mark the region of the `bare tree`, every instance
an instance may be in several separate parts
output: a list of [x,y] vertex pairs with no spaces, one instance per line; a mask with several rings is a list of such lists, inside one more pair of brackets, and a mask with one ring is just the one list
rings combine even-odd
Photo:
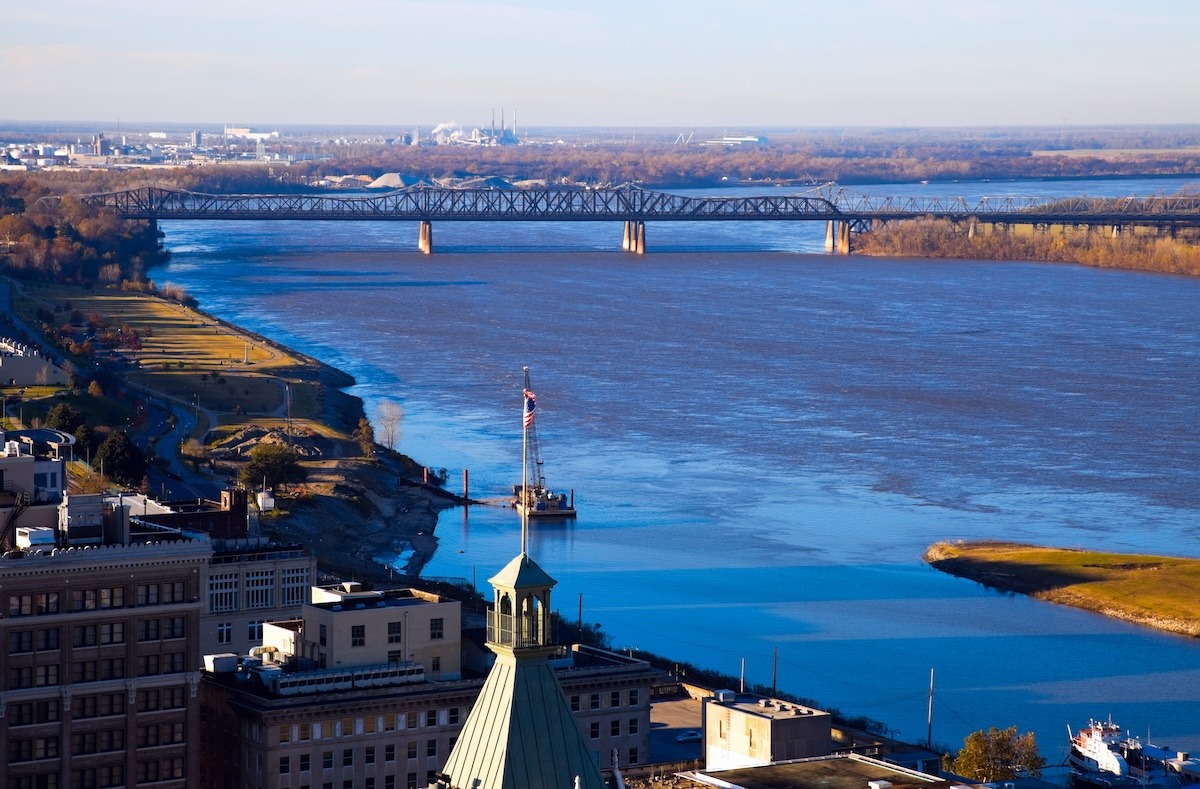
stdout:
[[403,417],[403,407],[396,402],[388,400],[381,403],[378,407],[378,422],[380,426],[381,442],[390,449],[395,450],[401,438],[401,425]]

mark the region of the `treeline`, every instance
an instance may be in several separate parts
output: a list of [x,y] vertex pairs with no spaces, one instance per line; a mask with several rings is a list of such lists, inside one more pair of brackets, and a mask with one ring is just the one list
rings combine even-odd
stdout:
[[[9,273],[28,278],[89,286],[98,284],[117,285],[139,289],[154,289],[146,274],[152,266],[167,261],[169,254],[162,245],[160,236],[147,222],[122,220],[111,213],[92,210],[72,197],[54,198],[50,185],[53,180],[31,175],[0,181],[0,262]],[[76,181],[76,186],[92,186],[94,181]]]
[[1028,229],[1023,232],[1015,228],[1006,233],[981,227],[972,235],[964,224],[956,224],[948,220],[932,219],[891,223],[855,237],[854,252],[868,255],[956,259],[1005,260],[1064,262],[1090,266],[1196,276],[1200,274],[1200,244],[1194,235],[1172,238],[1137,232],[1127,232],[1114,237],[1098,229],[1090,231],[1053,229],[1034,232]]

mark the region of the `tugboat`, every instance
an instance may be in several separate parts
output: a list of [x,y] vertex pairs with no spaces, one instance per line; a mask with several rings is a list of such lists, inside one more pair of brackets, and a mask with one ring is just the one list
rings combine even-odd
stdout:
[[554,492],[547,487],[542,470],[543,465],[535,422],[536,397],[531,388],[529,368],[524,367],[523,410],[523,483],[513,485],[513,506],[527,518],[574,518],[576,514],[572,493],[569,501],[566,494]]

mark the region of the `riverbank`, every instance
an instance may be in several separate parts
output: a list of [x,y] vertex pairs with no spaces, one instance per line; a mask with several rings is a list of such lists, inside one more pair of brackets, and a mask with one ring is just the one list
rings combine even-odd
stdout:
[[1200,638],[1200,559],[1062,549],[1012,543],[983,541],[979,542],[940,542],[930,546],[924,559],[938,570],[975,581],[996,589],[1024,594],[1039,599],[1083,609],[1155,629]]
[[[353,580],[382,582],[401,574],[416,575],[432,553],[438,510],[462,503],[460,498],[425,482],[424,469],[412,459],[377,444],[368,458],[352,433],[366,416],[362,401],[342,390],[355,383],[353,377],[323,362],[200,310],[152,294],[25,282],[14,290],[11,308],[24,326],[43,335],[47,345],[94,345],[85,356],[72,355],[78,377],[104,379],[107,396],[140,415],[143,408],[161,411],[162,420],[143,418],[142,427],[181,420],[213,465],[202,471],[200,462],[185,470],[175,461],[179,441],[147,441],[162,467],[183,470],[190,479],[218,487],[237,472],[245,456],[259,439],[288,443],[299,452],[308,479],[301,485],[276,496],[277,511],[262,516],[263,531],[282,540],[302,543],[315,553],[322,571]],[[396,573],[383,563],[404,555],[409,564]],[[44,417],[43,409],[30,403],[29,418]],[[221,451],[220,444],[236,443],[236,451]]]

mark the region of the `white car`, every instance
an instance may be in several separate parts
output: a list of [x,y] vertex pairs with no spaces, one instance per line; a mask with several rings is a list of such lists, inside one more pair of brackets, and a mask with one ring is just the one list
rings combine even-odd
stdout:
[[694,730],[689,730],[683,732],[676,736],[676,741],[681,743],[690,742],[699,742],[702,738],[701,732]]

